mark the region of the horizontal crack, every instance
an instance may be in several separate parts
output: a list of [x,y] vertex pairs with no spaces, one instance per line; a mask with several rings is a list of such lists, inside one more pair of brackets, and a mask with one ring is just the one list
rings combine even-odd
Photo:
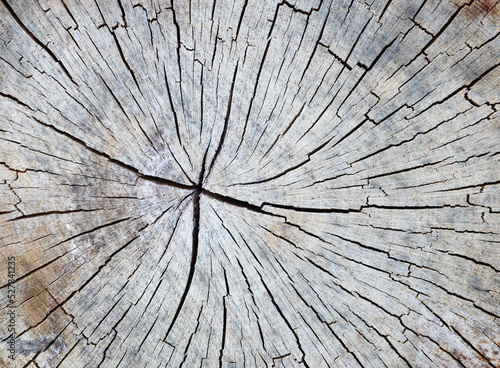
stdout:
[[230,204],[234,206],[242,208],[246,208],[255,212],[268,214],[272,214],[265,211],[260,207],[247,202],[230,197],[226,196],[210,191],[206,189],[202,189],[200,194],[204,194],[209,197],[217,200],[224,203]]

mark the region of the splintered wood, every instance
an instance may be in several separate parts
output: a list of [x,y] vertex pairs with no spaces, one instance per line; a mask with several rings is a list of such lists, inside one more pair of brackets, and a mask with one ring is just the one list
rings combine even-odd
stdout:
[[500,1],[487,0],[36,0],[0,0],[0,366],[33,368],[294,367],[500,367]]

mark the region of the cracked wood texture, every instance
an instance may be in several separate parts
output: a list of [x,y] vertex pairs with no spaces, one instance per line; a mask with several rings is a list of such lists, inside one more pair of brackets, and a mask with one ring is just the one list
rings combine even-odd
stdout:
[[[0,0],[0,291],[2,296],[0,366],[33,368],[76,367],[500,367],[500,93],[500,2],[480,0],[265,0]],[[16,356],[13,362],[7,352],[7,260],[16,256]]]

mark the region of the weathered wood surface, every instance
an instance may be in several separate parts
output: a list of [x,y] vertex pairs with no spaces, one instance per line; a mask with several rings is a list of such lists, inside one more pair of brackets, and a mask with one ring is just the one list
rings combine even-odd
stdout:
[[[0,287],[2,292],[0,365],[31,368],[64,367],[500,367],[500,117],[498,113],[500,65],[500,5],[498,1],[378,0],[203,1],[115,0],[2,0],[0,6]],[[7,260],[16,256],[17,339],[15,363],[8,359],[6,325]]]

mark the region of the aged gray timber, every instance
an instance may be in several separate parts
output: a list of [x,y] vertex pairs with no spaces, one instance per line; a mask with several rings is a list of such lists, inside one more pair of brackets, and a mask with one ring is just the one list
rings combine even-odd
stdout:
[[[500,1],[473,0],[0,0],[0,367],[52,368],[161,367],[500,367]],[[8,351],[8,257],[16,258],[16,354],[13,362]]]

